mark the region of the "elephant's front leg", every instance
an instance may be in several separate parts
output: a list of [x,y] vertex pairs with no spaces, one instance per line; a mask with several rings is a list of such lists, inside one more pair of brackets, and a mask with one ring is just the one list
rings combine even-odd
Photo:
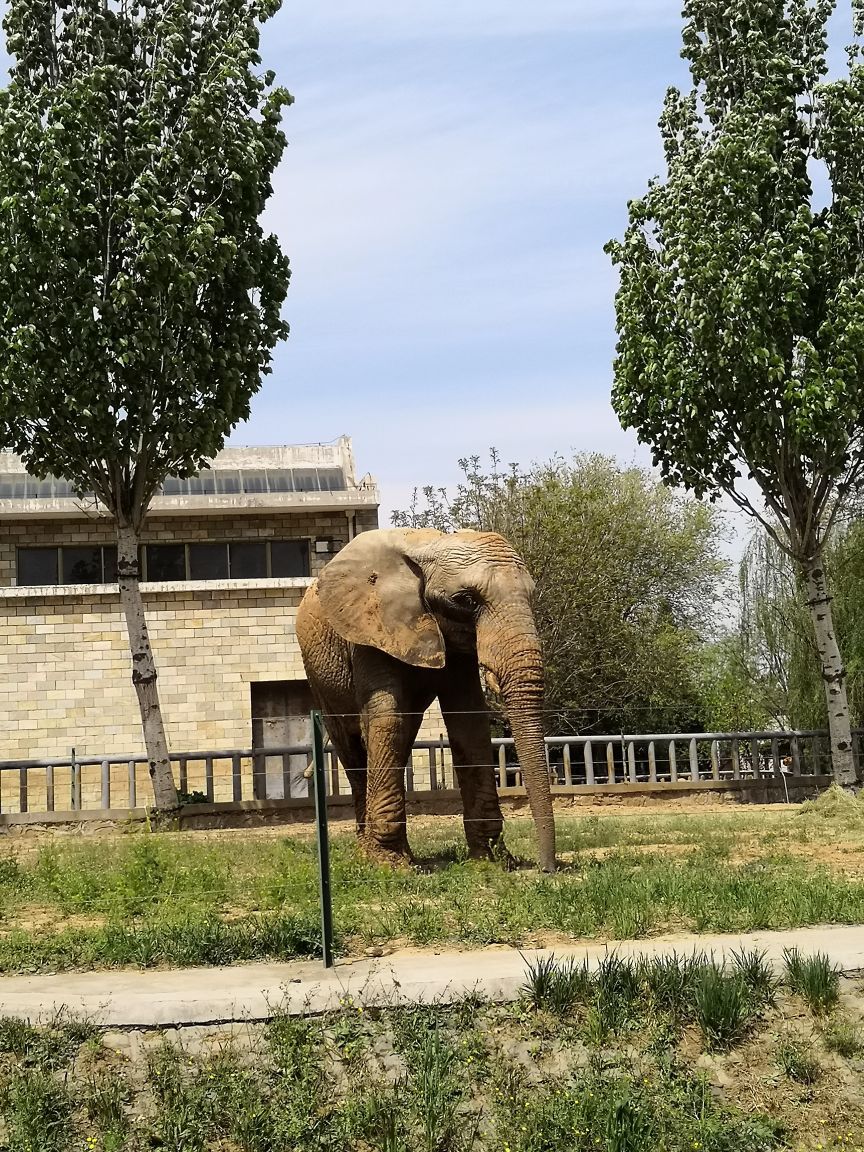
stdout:
[[410,862],[412,858],[407,836],[404,772],[423,714],[400,712],[398,698],[386,691],[377,691],[371,695],[365,706],[363,720],[367,753],[366,820],[362,839],[366,852],[374,858],[394,862]]
[[512,860],[503,842],[503,818],[495,782],[490,717],[480,682],[479,669],[476,658],[462,654],[448,658],[444,686],[438,694],[450,742],[454,768],[462,797],[464,829],[470,857],[480,859],[498,858],[510,865]]

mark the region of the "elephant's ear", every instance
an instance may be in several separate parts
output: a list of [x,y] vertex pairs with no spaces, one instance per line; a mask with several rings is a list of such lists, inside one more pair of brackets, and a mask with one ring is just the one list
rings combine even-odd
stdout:
[[445,646],[439,626],[424,601],[422,568],[410,555],[427,538],[439,538],[439,533],[373,530],[361,533],[327,564],[318,580],[319,599],[326,619],[336,632],[350,643],[376,648],[410,665],[438,669],[445,665]]

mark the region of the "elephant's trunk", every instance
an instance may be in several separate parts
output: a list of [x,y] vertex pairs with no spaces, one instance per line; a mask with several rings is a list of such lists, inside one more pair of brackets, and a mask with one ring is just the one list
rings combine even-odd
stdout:
[[478,624],[477,635],[479,661],[492,672],[499,684],[510,723],[537,834],[539,859],[542,870],[549,872],[555,871],[555,830],[545,746],[542,713],[544,686],[541,649],[530,610],[521,610],[515,627],[512,608],[508,611],[509,623],[502,627],[501,615],[485,624]]

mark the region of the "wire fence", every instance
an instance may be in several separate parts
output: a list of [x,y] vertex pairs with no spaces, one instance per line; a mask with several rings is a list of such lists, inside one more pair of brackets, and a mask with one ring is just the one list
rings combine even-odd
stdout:
[[[772,783],[788,787],[790,781],[821,782],[831,775],[830,746],[826,731],[777,731],[555,735],[545,737],[545,755],[553,793],[570,794],[599,789],[709,787],[742,787]],[[142,755],[77,756],[73,748],[68,756],[41,760],[0,760],[0,814],[118,812],[140,809],[152,803],[147,758]],[[300,807],[312,805],[311,772],[314,744],[310,741],[245,748],[195,750],[171,754],[174,777],[184,802],[228,805],[251,801],[289,801]],[[391,769],[404,773],[406,795],[413,800],[458,790],[459,747],[455,755],[450,739],[442,733],[437,739],[416,740],[404,766]],[[513,738],[493,738],[489,763],[472,761],[473,769],[491,771],[501,796],[524,795],[524,778]],[[350,795],[349,779],[332,743],[324,748],[327,799]],[[856,760],[860,758],[861,730],[854,733]],[[398,715],[376,716],[377,723],[391,724]]]

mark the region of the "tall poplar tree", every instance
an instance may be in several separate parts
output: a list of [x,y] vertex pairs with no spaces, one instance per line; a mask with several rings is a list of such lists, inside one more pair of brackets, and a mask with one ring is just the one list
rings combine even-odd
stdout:
[[3,23],[12,66],[8,86],[0,92],[0,439],[20,454],[32,474],[65,476],[81,495],[93,492],[116,522],[119,591],[130,640],[132,670],[157,807],[171,810],[177,802],[139,583],[138,554],[142,527],[154,494],[168,475],[190,476],[220,449],[229,430],[246,416],[277,342],[288,333],[279,313],[289,284],[288,264],[274,236],[265,234],[259,223],[285,143],[280,111],[292,98],[260,69],[259,26],[279,8],[275,0],[11,0]]
[[[845,786],[855,781],[845,671],[834,629],[823,551],[839,509],[864,475],[864,65],[860,41],[864,31],[864,0],[852,2],[855,41],[849,49],[845,75],[826,83],[827,23],[835,6],[830,0],[685,0],[683,50],[694,83],[691,92],[669,90],[660,122],[667,172],[629,205],[629,226],[623,239],[607,246],[622,275],[616,301],[618,336],[613,403],[624,427],[634,427],[668,482],[714,498],[724,493],[762,524],[795,562],[811,617],[826,695],[835,778]],[[814,196],[813,176],[820,171],[827,186]]]

